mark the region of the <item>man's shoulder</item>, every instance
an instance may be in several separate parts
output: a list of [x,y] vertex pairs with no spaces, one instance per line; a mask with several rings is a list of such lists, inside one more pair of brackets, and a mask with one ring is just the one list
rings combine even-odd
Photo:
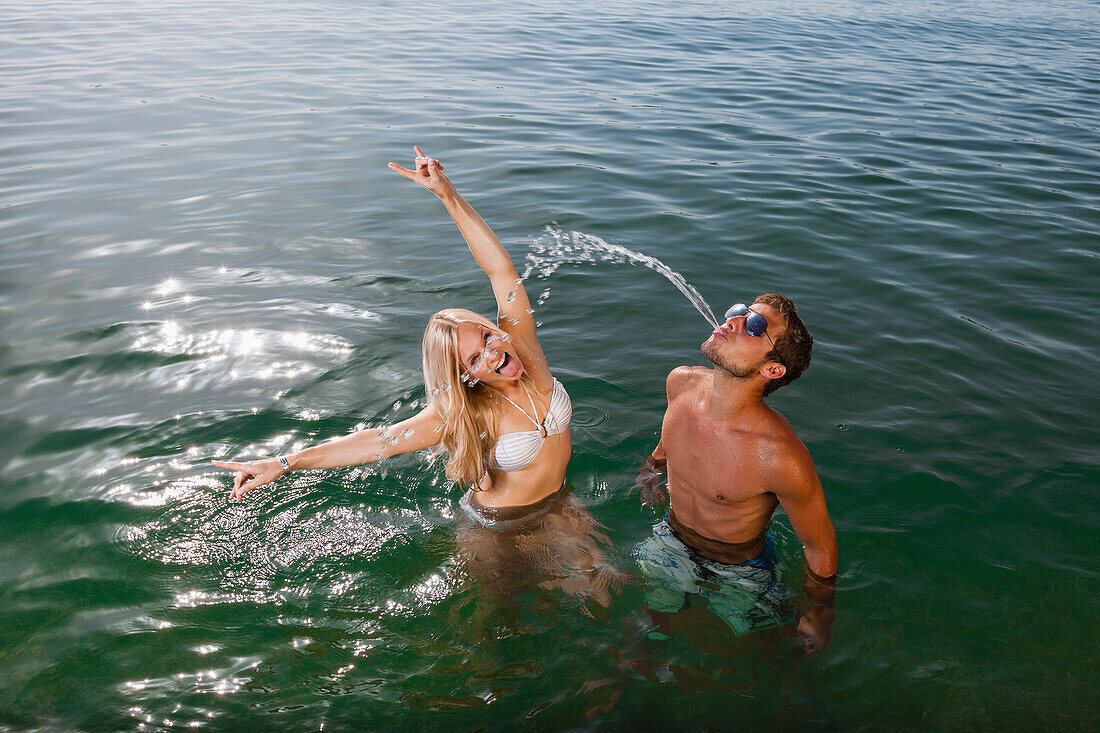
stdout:
[[686,391],[710,375],[711,370],[701,366],[678,366],[669,373],[666,382],[666,391],[669,398],[673,398]]
[[776,458],[775,467],[778,478],[792,489],[796,490],[810,488],[817,483],[817,474],[812,457],[807,447],[789,423],[780,413],[773,411],[772,423],[767,433],[767,439],[771,446],[770,451]]
[[787,419],[780,413],[769,406],[765,406],[766,410],[760,424],[760,433],[773,443],[776,450],[804,458],[809,456],[808,450]]

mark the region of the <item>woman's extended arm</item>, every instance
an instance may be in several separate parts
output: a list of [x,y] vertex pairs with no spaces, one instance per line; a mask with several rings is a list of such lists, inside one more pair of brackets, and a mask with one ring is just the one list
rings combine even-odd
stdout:
[[399,454],[411,452],[436,445],[440,440],[442,424],[434,402],[415,416],[387,428],[369,428],[283,457],[287,463],[287,470],[278,458],[246,462],[212,461],[213,465],[238,472],[229,499],[239,501],[249,490],[272,483],[289,470],[334,468],[368,463]]
[[393,163],[388,164],[390,168],[431,191],[439,197],[464,237],[477,263],[490,279],[498,309],[498,322],[502,329],[514,337],[525,367],[549,376],[544,355],[537,339],[536,328],[529,299],[510,256],[492,230],[468,202],[458,193],[450,179],[443,172],[443,166],[434,159],[427,157],[419,147],[414,147],[417,157],[415,162],[416,170],[406,169]]

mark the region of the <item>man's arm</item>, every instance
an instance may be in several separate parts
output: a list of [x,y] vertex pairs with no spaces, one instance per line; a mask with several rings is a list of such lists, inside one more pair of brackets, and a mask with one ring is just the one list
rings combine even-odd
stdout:
[[666,411],[662,421],[662,436],[653,452],[645,461],[634,484],[639,490],[642,505],[651,508],[656,507],[668,500],[667,486],[662,486],[667,476],[667,459],[664,447],[664,428],[674,401],[690,384],[699,368],[681,366],[673,369],[666,378]]
[[650,508],[657,507],[668,498],[667,491],[663,485],[664,481],[664,475],[667,471],[667,462],[662,445],[660,441],[652,453],[645,461],[634,484],[639,490],[642,505]]
[[810,653],[823,650],[830,642],[834,617],[833,607],[838,567],[838,552],[834,527],[828,512],[822,487],[809,455],[803,446],[799,446],[803,455],[791,461],[784,473],[783,486],[775,492],[789,518],[796,533],[803,545],[805,562],[805,574],[804,587],[811,607],[799,621],[798,630],[806,643],[806,651]]

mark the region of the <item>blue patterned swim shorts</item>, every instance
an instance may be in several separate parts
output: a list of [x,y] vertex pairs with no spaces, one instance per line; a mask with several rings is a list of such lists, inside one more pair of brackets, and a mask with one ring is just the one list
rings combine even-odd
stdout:
[[702,557],[676,537],[666,519],[656,525],[652,535],[637,546],[634,554],[650,588],[646,601],[651,610],[669,613],[681,610],[691,596],[705,599],[709,610],[724,620],[736,634],[740,635],[752,630],[793,623],[796,616],[794,594],[781,578],[774,538],[770,532],[766,535],[764,549],[758,557],[741,564],[728,564]]

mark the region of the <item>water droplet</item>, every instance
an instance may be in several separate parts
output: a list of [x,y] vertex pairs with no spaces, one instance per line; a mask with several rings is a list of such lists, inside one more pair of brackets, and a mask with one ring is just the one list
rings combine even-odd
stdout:
[[534,308],[529,308],[525,311],[529,314],[531,314],[535,313],[535,312]]
[[850,430],[850,426],[846,424],[840,423],[835,426],[838,431],[843,432],[847,432]]
[[514,291],[516,290],[510,291],[507,297],[507,302],[511,304],[514,300],[516,295],[516,291]]

